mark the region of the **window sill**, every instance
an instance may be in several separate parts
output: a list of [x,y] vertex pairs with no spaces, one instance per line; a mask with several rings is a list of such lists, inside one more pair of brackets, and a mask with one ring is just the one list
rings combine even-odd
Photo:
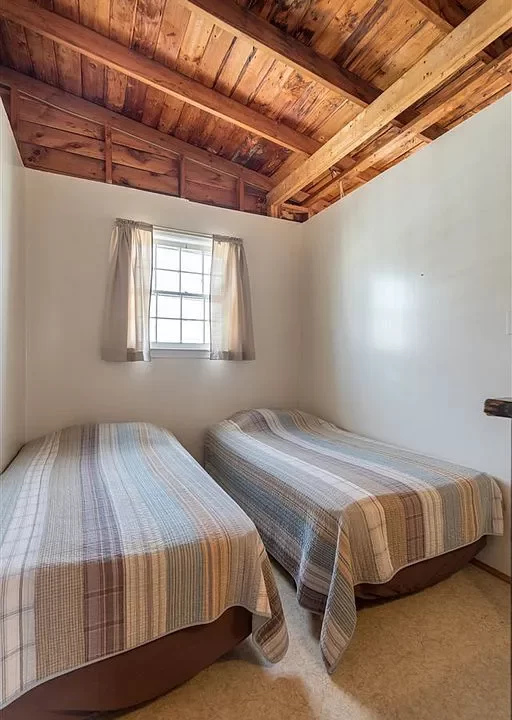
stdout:
[[155,348],[151,350],[151,355],[152,359],[209,359],[210,350],[205,349],[199,349],[185,348],[181,349],[171,348]]

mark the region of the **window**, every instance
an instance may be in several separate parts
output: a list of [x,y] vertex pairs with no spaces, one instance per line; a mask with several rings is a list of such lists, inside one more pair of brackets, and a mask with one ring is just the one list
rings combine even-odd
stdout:
[[152,289],[150,313],[150,335],[152,349],[199,350],[208,350],[210,345],[210,278],[212,243],[212,236],[190,234],[154,227],[154,247]]

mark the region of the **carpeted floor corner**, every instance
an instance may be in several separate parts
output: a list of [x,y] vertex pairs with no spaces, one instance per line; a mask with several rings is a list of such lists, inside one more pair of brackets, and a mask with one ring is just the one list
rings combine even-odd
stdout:
[[123,720],[503,720],[510,720],[510,586],[472,565],[451,578],[419,594],[360,610],[355,635],[335,674],[328,677],[321,659],[318,642],[320,619],[301,609],[295,601],[293,582],[275,566],[290,633],[290,648],[284,660],[274,667],[263,661],[249,640],[187,683],[161,698],[122,716]]

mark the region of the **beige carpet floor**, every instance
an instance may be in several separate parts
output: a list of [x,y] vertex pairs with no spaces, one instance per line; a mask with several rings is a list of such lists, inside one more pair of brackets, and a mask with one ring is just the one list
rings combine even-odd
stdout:
[[472,565],[451,578],[419,594],[360,610],[354,637],[334,675],[328,676],[321,660],[318,642],[320,620],[297,606],[291,581],[276,568],[276,573],[287,618],[290,640],[288,654],[281,663],[272,666],[261,659],[249,640],[193,679],[164,697],[122,716],[124,720],[462,720],[510,720],[510,587]]

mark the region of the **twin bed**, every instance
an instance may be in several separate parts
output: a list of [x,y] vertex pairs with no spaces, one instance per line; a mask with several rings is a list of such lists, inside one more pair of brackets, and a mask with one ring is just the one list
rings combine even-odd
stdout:
[[3,720],[74,718],[87,713],[128,707],[158,695],[183,682],[252,633],[253,641],[267,659],[275,663],[286,653],[288,636],[280,602],[266,550],[296,579],[298,600],[305,608],[324,614],[320,644],[328,670],[333,672],[356,627],[356,597],[390,596],[417,590],[457,570],[482,548],[486,535],[502,533],[501,493],[493,477],[343,432],[334,425],[299,411],[256,410],[240,413],[216,426],[206,435],[206,473],[168,431],[143,423],[85,425],[68,428],[27,444],[6,471],[1,483],[0,637]]
[[356,627],[356,595],[367,598],[392,596],[419,590],[461,568],[483,547],[486,535],[503,534],[501,490],[491,476],[342,431],[335,425],[300,411],[274,411],[262,409],[239,413],[210,430],[206,440],[206,470],[230,494],[256,524],[267,550],[295,579],[298,601],[303,607],[323,615],[320,643],[327,670],[334,671]]
[[264,656],[275,663],[287,651],[287,631],[270,564],[255,526],[230,497],[223,492],[168,431],[144,423],[77,425],[26,444],[4,474],[1,485],[0,626],[2,720],[64,718],[125,707],[150,699],[187,679],[250,634]]

